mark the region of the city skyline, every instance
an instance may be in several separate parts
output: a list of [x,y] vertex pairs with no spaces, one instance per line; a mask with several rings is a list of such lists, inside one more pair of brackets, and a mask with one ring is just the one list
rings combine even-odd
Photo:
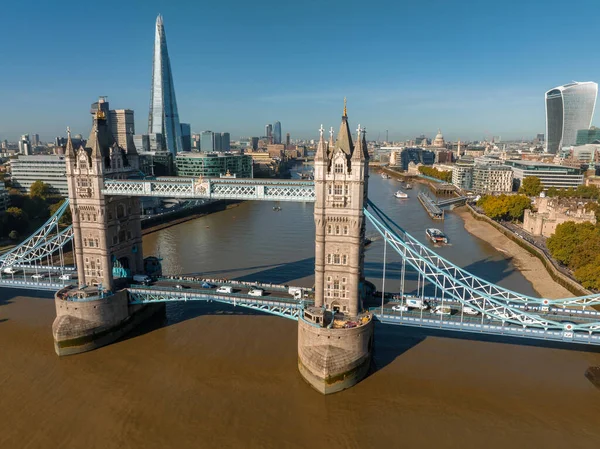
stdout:
[[[121,31],[98,39],[93,34],[76,37],[66,29],[47,33],[31,33],[13,42],[0,44],[9,71],[0,74],[1,90],[0,139],[17,140],[21,134],[37,132],[44,141],[63,134],[67,124],[76,132],[86,135],[86,121],[74,113],[100,95],[107,95],[114,107],[136,111],[136,127],[142,131],[149,101],[147,86],[151,62],[153,22],[160,12],[169,24],[170,57],[179,96],[179,109],[194,132],[210,129],[230,129],[234,137],[255,135],[276,116],[294,138],[316,139],[318,124],[332,125],[330,117],[339,115],[339,103],[345,95],[353,109],[361,112],[368,140],[383,139],[388,129],[390,140],[404,140],[421,134],[432,135],[440,127],[449,140],[478,140],[486,136],[502,135],[505,140],[533,136],[545,130],[544,91],[572,80],[593,81],[600,79],[600,62],[584,56],[594,51],[593,30],[575,27],[567,33],[554,33],[549,30],[577,24],[579,13],[568,11],[556,18],[550,3],[519,6],[516,15],[507,4],[470,9],[468,22],[456,6],[441,2],[438,6],[385,4],[386,13],[356,8],[357,3],[348,0],[324,29],[319,24],[329,9],[316,9],[309,5],[276,12],[277,8],[244,9],[237,2],[200,6],[163,5],[150,1],[142,7],[107,1],[107,6],[121,12],[110,26]],[[40,4],[33,24],[42,28],[54,20],[90,21],[96,11],[68,0],[62,9]],[[407,17],[441,17],[452,26],[444,29],[444,39],[416,34],[428,26],[426,21],[398,22],[399,13]],[[12,4],[3,7],[7,33],[18,32],[18,18],[27,12],[27,6]],[[101,53],[107,63],[101,70],[91,70],[72,62],[85,52]],[[230,20],[198,29],[194,25],[198,13],[212,15],[227,14]],[[36,54],[38,63],[51,69],[39,71],[18,63],[21,54]],[[335,28],[338,23],[367,31],[367,23],[377,24],[372,33],[339,33]],[[267,42],[278,57],[263,60],[262,51]],[[511,33],[511,28],[535,28],[535,33]],[[279,42],[271,42],[273,31],[283,34]],[[52,118],[46,113],[50,103],[53,109]],[[249,32],[245,23],[256,23]],[[342,38],[348,44],[338,49]]]

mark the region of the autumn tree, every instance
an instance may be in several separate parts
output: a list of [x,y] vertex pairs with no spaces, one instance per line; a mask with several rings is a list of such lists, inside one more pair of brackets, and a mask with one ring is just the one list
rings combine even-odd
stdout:
[[518,193],[530,196],[538,196],[542,192],[543,188],[541,181],[538,177],[530,176],[523,179]]
[[31,184],[30,191],[30,196],[33,198],[40,198],[44,200],[47,198],[50,193],[50,186],[47,184],[39,180],[38,180]]

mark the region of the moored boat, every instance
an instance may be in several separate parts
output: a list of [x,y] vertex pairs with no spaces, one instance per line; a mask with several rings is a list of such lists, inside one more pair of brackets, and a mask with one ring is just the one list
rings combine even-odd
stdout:
[[399,190],[393,194],[397,198],[404,199],[408,198],[408,195],[400,190]]

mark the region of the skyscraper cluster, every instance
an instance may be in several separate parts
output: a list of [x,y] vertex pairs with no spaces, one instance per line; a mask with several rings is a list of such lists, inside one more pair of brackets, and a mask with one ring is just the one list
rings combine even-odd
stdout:
[[265,136],[269,144],[282,144],[282,137],[281,124],[279,121],[275,121],[274,124],[267,124],[265,127]]

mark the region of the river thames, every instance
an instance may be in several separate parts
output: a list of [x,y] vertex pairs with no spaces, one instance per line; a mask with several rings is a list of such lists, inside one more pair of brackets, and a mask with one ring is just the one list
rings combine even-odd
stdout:
[[[536,346],[512,340],[492,340],[377,325],[373,372],[355,387],[329,397],[320,396],[301,379],[297,369],[297,324],[293,321],[221,305],[190,303],[169,304],[166,326],[141,331],[120,342],[86,354],[60,358],[54,354],[51,330],[55,307],[45,294],[35,297],[13,290],[1,292],[0,314],[0,448],[309,448],[431,447],[442,448],[592,448],[600,446],[600,392],[583,376],[589,365],[600,365],[600,352]],[[144,236],[144,254],[161,255],[164,274],[198,274],[213,278],[230,278],[312,286],[314,263],[314,231],[312,204],[280,203],[282,211],[273,211],[273,203],[247,202],[239,206]],[[420,184],[410,191],[408,201],[391,196],[402,184],[372,173],[368,196],[409,232],[425,242],[424,229],[433,225],[445,231],[452,244],[436,249],[440,254],[479,276],[520,292],[535,295],[533,288],[501,252],[466,232],[460,217],[449,211],[444,222],[432,223],[416,199]],[[381,287],[383,244],[368,227],[367,235],[375,239],[366,251],[365,268],[367,277]],[[386,290],[398,289],[398,257],[388,249]],[[407,289],[415,288],[413,276]]]

